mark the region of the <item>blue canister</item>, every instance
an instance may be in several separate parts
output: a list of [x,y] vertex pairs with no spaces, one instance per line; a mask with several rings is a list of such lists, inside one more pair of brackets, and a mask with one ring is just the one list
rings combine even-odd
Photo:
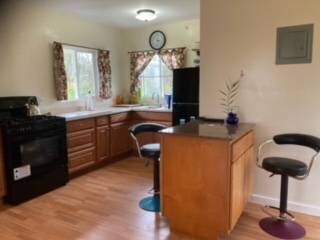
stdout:
[[172,95],[167,95],[163,96],[165,97],[165,102],[168,109],[172,108],[171,107],[171,105]]

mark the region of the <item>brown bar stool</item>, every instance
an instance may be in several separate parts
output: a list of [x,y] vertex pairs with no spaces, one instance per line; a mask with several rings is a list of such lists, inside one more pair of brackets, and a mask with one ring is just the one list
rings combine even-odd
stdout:
[[[262,219],[259,224],[262,229],[269,234],[275,237],[283,239],[300,239],[304,237],[306,233],[305,229],[299,224],[295,220],[294,216],[287,211],[288,190],[289,176],[298,180],[303,180],[307,178],[314,162],[320,155],[320,139],[313,136],[301,134],[283,134],[274,136],[273,139],[263,142],[259,147],[258,151],[257,166],[272,173],[270,177],[277,175],[281,175],[281,185],[280,204],[280,208],[269,206],[264,206],[264,212],[270,216],[270,217]],[[302,162],[294,159],[279,157],[267,157],[262,160],[262,165],[260,165],[260,158],[263,148],[269,143],[275,143],[279,145],[297,145],[313,149],[316,153],[312,158],[309,166]],[[274,216],[267,211],[268,208],[279,210],[279,216]]]
[[154,174],[153,187],[152,191],[154,196],[145,198],[140,201],[139,206],[143,209],[147,211],[156,212],[160,212],[160,173],[159,175],[160,169],[160,143],[153,143],[140,146],[138,139],[137,141],[137,136],[142,133],[153,132],[155,133],[167,127],[161,124],[151,123],[141,123],[143,124],[138,124],[134,126],[129,129],[130,134],[135,142],[137,147],[138,153],[140,158],[146,159],[146,166],[150,165],[149,164],[149,160],[153,160],[153,166]]

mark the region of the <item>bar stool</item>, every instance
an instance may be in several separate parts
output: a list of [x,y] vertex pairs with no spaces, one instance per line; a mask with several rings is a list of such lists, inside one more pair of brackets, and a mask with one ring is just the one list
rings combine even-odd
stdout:
[[[295,217],[287,211],[288,188],[289,176],[298,180],[303,180],[307,178],[315,160],[319,157],[320,145],[320,139],[313,136],[301,134],[283,134],[274,136],[273,139],[266,141],[259,145],[258,151],[257,166],[272,173],[271,178],[275,175],[281,175],[281,185],[280,204],[280,208],[269,206],[264,206],[264,211],[269,217],[262,219],[259,224],[262,229],[269,234],[275,237],[283,239],[300,239],[304,237],[306,233],[305,229],[300,224],[295,221]],[[311,159],[309,166],[302,162],[294,159],[279,157],[269,157],[262,159],[262,166],[260,162],[262,151],[265,146],[270,143],[274,143],[280,145],[297,145],[310,148],[316,152]],[[274,216],[267,211],[267,209],[272,209],[279,210],[279,216]]]
[[153,196],[151,197],[147,197],[141,200],[139,204],[140,208],[141,208],[147,211],[156,212],[160,212],[160,173],[159,175],[160,169],[160,143],[153,143],[140,146],[137,136],[142,133],[152,132],[155,133],[167,127],[161,124],[151,123],[141,123],[143,124],[138,124],[134,126],[129,129],[130,134],[136,144],[138,152],[140,158],[146,159],[146,166],[150,165],[149,164],[149,160],[153,160],[153,169],[154,173],[153,180],[153,190],[152,188]]

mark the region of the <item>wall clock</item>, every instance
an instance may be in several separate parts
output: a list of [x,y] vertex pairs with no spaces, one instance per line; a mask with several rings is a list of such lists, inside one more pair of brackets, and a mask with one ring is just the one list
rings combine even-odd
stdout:
[[152,33],[151,34],[149,38],[149,43],[152,49],[157,50],[159,50],[163,48],[166,44],[166,38],[165,34],[161,31],[157,30]]

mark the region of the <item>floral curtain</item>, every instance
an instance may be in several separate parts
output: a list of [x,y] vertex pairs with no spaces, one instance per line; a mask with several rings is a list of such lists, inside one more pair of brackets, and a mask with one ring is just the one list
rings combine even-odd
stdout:
[[176,48],[174,49],[169,49],[161,50],[159,54],[163,62],[167,65],[169,69],[174,70],[172,69],[183,68],[185,65],[186,60],[186,56],[185,52],[186,48]]
[[107,99],[111,98],[112,94],[111,85],[111,73],[110,56],[110,52],[105,50],[99,50],[98,53],[98,66],[100,81],[99,92],[99,96],[103,99]]
[[130,56],[130,79],[131,83],[130,90],[131,95],[137,95],[137,93],[140,87],[140,84],[139,77],[151,61],[154,56],[155,56],[156,52],[152,51],[148,51],[144,52],[139,52],[131,53]]
[[65,68],[64,59],[63,47],[61,43],[55,42],[53,44],[53,57],[54,75],[56,90],[56,94],[57,100],[67,100],[68,98],[67,81],[67,77]]

